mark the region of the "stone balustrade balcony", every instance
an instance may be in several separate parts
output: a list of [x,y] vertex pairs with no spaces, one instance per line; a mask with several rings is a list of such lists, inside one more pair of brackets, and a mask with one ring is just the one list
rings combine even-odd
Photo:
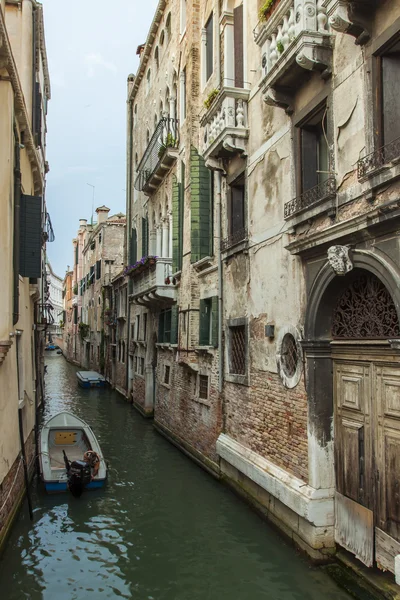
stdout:
[[165,176],[178,158],[179,134],[179,125],[178,120],[168,117],[163,117],[159,122],[148,144],[141,160],[137,168],[137,175],[134,184],[135,189],[142,191],[148,195],[154,193],[162,182]]
[[201,119],[202,135],[202,153],[206,161],[210,157],[216,158],[227,157],[237,153],[242,153],[246,151],[246,142],[249,136],[248,121],[248,106],[249,90],[231,87],[223,87]]
[[139,273],[130,275],[133,281],[133,292],[130,297],[136,304],[148,307],[160,306],[173,304],[176,300],[176,288],[172,279],[172,258],[157,258],[155,265],[149,265]]
[[255,42],[262,48],[262,68],[264,77],[260,85],[267,103],[284,108],[289,112],[291,111],[291,96],[307,79],[307,73],[319,72],[323,78],[328,78],[331,73],[332,47],[332,38],[329,27],[327,11],[324,0],[278,0],[273,6],[273,11],[266,15],[266,20],[258,23],[254,31]]

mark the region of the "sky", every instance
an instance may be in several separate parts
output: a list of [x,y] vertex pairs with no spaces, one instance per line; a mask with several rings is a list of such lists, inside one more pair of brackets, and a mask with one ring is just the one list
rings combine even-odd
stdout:
[[145,42],[158,0],[67,0],[42,0],[44,15],[46,44],[51,82],[51,99],[48,105],[47,128],[47,159],[51,168],[47,176],[46,193],[47,209],[51,217],[56,241],[47,244],[48,257],[56,274],[63,278],[68,265],[73,265],[72,239],[76,236],[80,218],[91,219],[93,194],[93,185],[95,207],[105,204],[111,209],[110,214],[125,212],[126,190],[126,119],[127,75],[136,72],[139,63],[136,51],[138,45]]

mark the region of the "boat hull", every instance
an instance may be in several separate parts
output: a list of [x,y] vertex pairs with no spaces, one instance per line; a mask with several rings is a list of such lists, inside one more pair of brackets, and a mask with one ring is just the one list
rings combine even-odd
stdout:
[[[51,481],[53,482],[48,482],[44,481],[45,491],[50,494],[57,493],[64,493],[68,491],[67,481],[57,482]],[[101,479],[103,480],[98,480],[90,482],[86,487],[85,485],[85,490],[91,490],[100,489],[104,487],[106,483],[106,479]]]
[[105,387],[105,378],[101,374],[91,371],[77,371],[76,375],[79,386],[85,389],[94,388],[100,388]]

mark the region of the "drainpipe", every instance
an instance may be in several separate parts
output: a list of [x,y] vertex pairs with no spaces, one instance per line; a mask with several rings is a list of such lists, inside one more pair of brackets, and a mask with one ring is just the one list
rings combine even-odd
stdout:
[[219,366],[219,371],[218,390],[221,394],[223,386],[223,375],[224,359],[222,343],[223,312],[222,314],[223,306],[223,294],[222,271],[221,248],[221,171],[215,171],[216,183],[216,198],[217,202],[216,227],[216,234],[215,239],[217,243],[218,278],[218,312],[219,314],[218,329]]
[[14,228],[13,251],[13,325],[16,325],[19,319],[19,280],[20,246],[20,212],[21,190],[21,178],[20,155],[20,142],[16,126],[14,124],[14,141],[15,153],[14,176]]
[[[131,201],[132,179],[132,163],[133,141],[133,124],[132,119],[133,105],[133,101],[130,96],[127,103],[127,121],[128,125],[127,136],[127,184],[126,207],[126,252],[125,256],[127,266],[129,263],[130,258],[131,214]],[[129,301],[130,286],[132,282],[128,281],[126,291],[127,312],[126,359],[125,387],[126,393],[126,397],[129,397],[128,391],[129,387],[129,378],[130,356],[129,352],[130,336],[130,322],[131,304]],[[128,93],[129,95],[134,77],[130,75],[128,78]]]

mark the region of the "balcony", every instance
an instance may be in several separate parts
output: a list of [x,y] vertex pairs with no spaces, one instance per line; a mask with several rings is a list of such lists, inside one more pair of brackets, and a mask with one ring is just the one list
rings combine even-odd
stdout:
[[388,144],[380,148],[374,152],[359,160],[357,166],[359,180],[364,180],[371,176],[376,174],[385,168],[387,169],[400,162],[400,138],[397,138]]
[[72,307],[77,307],[79,303],[78,301],[79,299],[77,295],[74,295],[72,298],[72,304],[71,302]]
[[292,96],[295,92],[307,79],[307,73],[319,72],[323,78],[328,78],[331,74],[332,48],[330,31],[328,27],[328,20],[327,11],[322,0],[309,0],[304,8],[298,1],[288,0],[277,0],[273,13],[265,16],[266,21],[259,22],[254,31],[255,42],[262,48],[262,66],[264,77],[260,85],[262,89],[265,103],[285,108],[288,112],[292,111]]
[[155,192],[177,159],[178,155],[179,137],[179,125],[178,120],[167,117],[165,117],[160,120],[152,137],[137,168],[137,176],[134,185],[135,189],[150,195]]
[[317,206],[327,200],[335,199],[336,193],[336,182],[334,178],[328,178],[327,180],[308,190],[284,205],[284,218],[288,219],[306,210]]
[[202,136],[203,145],[202,152],[205,160],[211,157],[217,158],[228,157],[233,154],[245,152],[246,146],[245,145],[249,135],[248,122],[248,106],[249,90],[239,88],[223,87],[201,119],[200,125],[203,129]]
[[229,235],[228,237],[221,240],[221,252],[225,252],[240,243],[247,241],[248,237],[248,233],[247,228],[242,228]]
[[142,270],[139,274],[135,273],[131,275],[133,282],[133,293],[129,296],[136,304],[148,307],[170,305],[176,301],[176,288],[172,281],[171,275],[172,273],[172,259],[168,258],[157,258],[156,263],[152,265],[148,265],[146,269]]
[[48,302],[46,303],[40,303],[36,304],[35,326],[46,329],[50,325],[54,324],[53,310],[53,306]]

